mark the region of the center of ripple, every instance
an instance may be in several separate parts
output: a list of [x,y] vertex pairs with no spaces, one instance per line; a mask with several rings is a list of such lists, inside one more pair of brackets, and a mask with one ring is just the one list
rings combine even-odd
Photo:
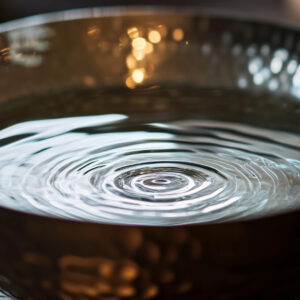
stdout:
[[117,191],[124,196],[131,198],[137,198],[150,201],[165,201],[184,200],[187,198],[192,198],[212,183],[212,178],[208,175],[198,170],[193,170],[186,167],[180,167],[182,168],[164,166],[152,167],[151,166],[139,167],[135,166],[135,169],[132,169],[122,172],[115,177],[113,183],[105,182],[105,184],[110,186],[110,191]]

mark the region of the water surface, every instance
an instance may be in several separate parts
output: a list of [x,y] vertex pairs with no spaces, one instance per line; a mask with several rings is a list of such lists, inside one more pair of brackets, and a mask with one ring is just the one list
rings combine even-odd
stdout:
[[157,122],[155,114],[145,117],[117,113],[63,118],[42,119],[18,123],[0,131],[0,196],[1,206],[42,215],[117,224],[171,225],[222,221],[248,217],[255,217],[295,208],[300,206],[300,135],[282,130],[273,130],[236,122],[227,122],[193,117],[186,118],[174,117],[170,120]]

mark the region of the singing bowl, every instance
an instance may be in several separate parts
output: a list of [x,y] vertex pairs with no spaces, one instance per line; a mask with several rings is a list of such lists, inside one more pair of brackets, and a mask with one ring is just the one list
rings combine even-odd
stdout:
[[[171,92],[178,86],[214,90],[216,97],[223,91],[252,95],[245,100],[242,96],[237,99],[229,96],[214,109],[199,101],[202,112],[207,118],[237,121],[300,133],[300,115],[299,86],[295,73],[298,68],[300,36],[298,28],[234,15],[197,10],[184,11],[149,9],[91,9],[40,16],[0,25],[0,117],[1,129],[11,124],[32,119],[108,113],[104,101],[90,104],[72,101],[72,91],[106,90],[121,89],[126,96],[138,94],[142,105],[136,100],[135,110],[146,113],[161,110],[160,105],[151,105],[151,93],[159,87]],[[17,299],[111,299],[295,299],[300,296],[300,212],[296,208],[267,216],[258,214],[257,218],[220,223],[168,226],[114,225],[49,217],[0,206],[0,285],[3,292]],[[152,37],[153,42],[148,52],[143,54],[139,60],[145,73],[142,79],[131,77],[133,64],[129,57],[132,53],[131,35],[137,30],[146,35],[153,27],[160,32],[159,38]],[[262,80],[248,64],[254,56],[270,70],[268,80]],[[270,66],[270,60],[278,49],[285,55],[284,67]],[[62,95],[57,104],[50,105],[42,99]],[[39,97],[34,107],[27,104],[32,97]],[[114,113],[120,110],[116,101]],[[290,69],[285,67],[292,61]],[[184,105],[177,109],[188,109]]]

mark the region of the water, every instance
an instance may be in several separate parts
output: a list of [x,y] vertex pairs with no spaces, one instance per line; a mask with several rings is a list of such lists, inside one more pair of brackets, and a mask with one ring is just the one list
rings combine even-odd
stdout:
[[[300,206],[300,135],[282,130],[274,130],[237,122],[210,120],[203,117],[199,113],[187,114],[183,111],[178,114],[173,113],[160,115],[149,108],[149,114],[117,113],[110,113],[62,118],[47,118],[17,123],[0,131],[0,196],[1,206],[37,214],[66,218],[118,224],[171,225],[195,223],[217,222],[242,218],[251,218],[296,208]],[[185,99],[185,107],[191,106],[193,101]],[[127,111],[131,102],[127,100]],[[166,105],[163,110],[169,111]],[[160,103],[166,103],[160,98]],[[161,113],[163,107],[158,107]]]

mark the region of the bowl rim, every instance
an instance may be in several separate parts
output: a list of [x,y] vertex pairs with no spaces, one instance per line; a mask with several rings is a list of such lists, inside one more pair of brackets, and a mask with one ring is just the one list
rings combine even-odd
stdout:
[[[143,16],[162,16],[167,15],[172,16],[193,17],[202,16],[228,19],[228,21],[242,21],[255,22],[270,25],[275,25],[295,30],[300,30],[300,22],[294,19],[290,19],[285,16],[280,18],[275,14],[270,14],[264,15],[254,12],[234,10],[230,8],[226,9],[213,7],[202,7],[198,5],[194,6],[184,7],[177,6],[142,5],[138,6],[118,6],[96,7],[72,9],[35,15],[6,22],[0,24],[0,35],[12,31],[40,25],[88,19],[93,19],[109,17],[121,17],[130,16],[134,17]],[[299,210],[286,211],[282,213],[272,214],[262,217],[260,216],[256,218],[231,220],[223,222],[224,221],[197,223],[189,223],[177,225],[163,225],[131,224],[107,223],[96,221],[67,218],[56,216],[39,214],[34,212],[19,210],[0,205],[0,211],[7,215],[13,215],[21,217],[36,218],[40,220],[67,223],[95,224],[99,226],[124,227],[182,227],[205,226],[222,226],[224,223],[229,224],[260,222],[266,219],[280,218],[281,215],[297,214]]]
[[259,8],[257,10],[249,11],[239,9],[219,7],[210,7],[198,5],[193,5],[186,7],[171,5],[138,5],[132,6],[118,6],[92,7],[71,9],[39,14],[9,21],[0,24],[0,34],[26,27],[36,26],[58,22],[107,17],[126,16],[140,16],[163,15],[170,14],[168,15],[195,16],[222,17],[228,19],[243,21],[248,21],[281,26],[292,29],[300,30],[300,21],[291,16],[283,13],[272,11],[260,11]]

